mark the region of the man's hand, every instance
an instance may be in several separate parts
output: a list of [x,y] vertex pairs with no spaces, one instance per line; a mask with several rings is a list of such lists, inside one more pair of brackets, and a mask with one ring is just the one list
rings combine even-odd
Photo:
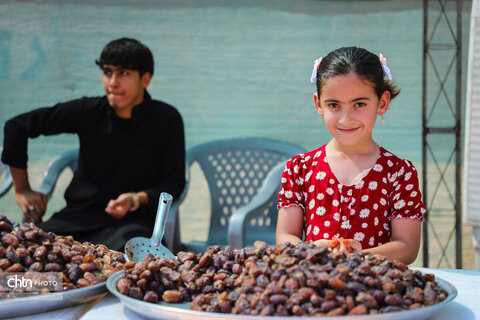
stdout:
[[121,219],[129,212],[133,202],[133,198],[131,193],[122,193],[124,194],[120,194],[118,198],[113,200],[110,200],[106,208],[105,209],[106,212],[112,216],[118,219]]
[[41,221],[47,207],[47,197],[43,194],[29,189],[21,191],[16,192],[16,200],[25,218],[25,221],[30,222],[37,224]]

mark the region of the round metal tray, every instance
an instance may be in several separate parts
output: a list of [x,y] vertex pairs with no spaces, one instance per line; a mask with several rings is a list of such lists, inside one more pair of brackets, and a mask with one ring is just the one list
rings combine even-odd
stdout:
[[[106,283],[104,282],[91,286],[59,292],[55,292],[47,294],[34,296],[6,299],[0,299],[0,317],[5,318],[16,317],[46,312],[89,302],[107,293]],[[123,274],[123,272],[116,272],[118,273]]]
[[[174,319],[191,320],[234,319],[270,320],[274,319],[279,320],[284,320],[286,317],[262,316],[252,316],[214,313],[195,311],[189,309],[190,302],[174,304],[169,304],[164,302],[160,302],[156,304],[146,302],[129,297],[120,293],[116,287],[117,282],[123,277],[123,272],[118,272],[110,277],[107,281],[107,287],[110,292],[120,299],[125,306],[134,312],[148,319]],[[300,320],[310,319],[321,320],[335,320],[356,319],[371,320],[386,319],[390,320],[413,319],[422,320],[428,318],[437,312],[456,297],[457,291],[453,285],[443,279],[436,277],[437,284],[447,292],[448,296],[445,300],[437,304],[416,309],[372,315],[352,316],[340,316],[330,317],[326,316],[316,317],[298,317],[292,316],[287,319]]]

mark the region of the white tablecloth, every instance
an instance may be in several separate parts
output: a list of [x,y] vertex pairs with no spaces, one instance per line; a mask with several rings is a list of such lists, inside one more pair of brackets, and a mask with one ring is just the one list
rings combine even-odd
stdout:
[[[422,268],[417,268],[425,273],[432,273],[454,285],[458,291],[457,297],[433,316],[431,320],[448,320],[452,319],[467,320],[480,319],[480,271],[468,270],[446,269]],[[143,318],[124,306],[114,295],[108,294],[104,298],[96,300],[87,304],[32,316],[14,318],[17,320],[66,319],[99,320],[99,319],[130,320],[139,320]]]

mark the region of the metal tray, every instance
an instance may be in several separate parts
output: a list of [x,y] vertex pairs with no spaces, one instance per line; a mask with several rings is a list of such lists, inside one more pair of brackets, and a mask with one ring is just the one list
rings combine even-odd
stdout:
[[[206,320],[235,319],[270,320],[284,320],[286,317],[262,316],[252,316],[214,313],[195,311],[189,309],[190,303],[169,304],[164,302],[160,302],[156,304],[146,302],[129,297],[120,293],[116,287],[117,282],[123,277],[123,272],[118,272],[110,277],[107,281],[107,287],[110,292],[120,299],[125,306],[143,317],[150,319]],[[452,284],[440,278],[436,277],[439,286],[446,291],[448,295],[446,299],[440,303],[418,309],[372,315],[352,316],[341,316],[329,317],[325,316],[317,317],[298,317],[292,316],[287,318],[294,320],[338,320],[353,319],[374,320],[385,319],[392,320],[415,319],[420,320],[427,319],[453,300],[457,295],[457,290]]]
[[[103,282],[95,285],[61,292],[55,292],[47,294],[34,296],[8,299],[0,299],[0,317],[5,318],[16,317],[47,312],[89,302],[107,293],[106,282]],[[124,272],[117,272],[121,276]]]

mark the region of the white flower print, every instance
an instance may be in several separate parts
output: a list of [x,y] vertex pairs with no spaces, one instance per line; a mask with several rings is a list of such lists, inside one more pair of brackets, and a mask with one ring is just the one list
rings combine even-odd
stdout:
[[282,188],[279,193],[283,195],[285,194],[285,192],[283,188]]
[[376,164],[373,166],[373,170],[377,172],[381,172],[383,169],[383,168],[380,164]]
[[384,212],[384,217],[387,217],[388,213],[388,212],[386,209]]
[[375,181],[371,181],[369,184],[368,188],[371,190],[376,190],[378,185],[379,184]]
[[372,246],[374,246],[374,237],[370,237],[369,241],[369,245]]
[[338,233],[334,235],[334,237],[339,238],[340,237],[339,233]]
[[398,190],[400,188],[399,181],[395,181],[393,185],[393,187],[397,187],[396,190]]
[[306,198],[307,200],[308,196],[307,192],[303,192],[303,196],[305,200]]
[[411,178],[412,174],[411,172],[407,172],[405,175],[405,181],[407,181]]
[[295,193],[297,200],[301,201],[302,199],[302,197],[300,193],[295,192]]
[[315,190],[315,186],[313,185],[311,185],[308,190],[309,192],[313,192]]
[[361,181],[356,184],[355,187],[356,189],[360,189],[363,188],[364,182],[362,179]]
[[362,223],[362,228],[365,228],[363,229],[368,228],[368,223]]
[[347,192],[347,193],[348,196],[352,196],[353,192],[352,188],[351,190],[350,188]]
[[365,238],[365,234],[362,232],[356,232],[354,235],[354,240],[361,242]]
[[416,191],[412,191],[410,195],[412,197],[416,197],[417,196],[417,192]]
[[284,177],[281,178],[281,183],[283,184],[287,182],[287,179]]
[[407,204],[409,206],[411,206],[415,203],[413,201],[409,201]]
[[363,202],[367,202],[369,198],[369,196],[368,195],[364,195],[361,197],[361,201]]
[[351,226],[349,220],[345,221],[343,221],[341,225],[341,228],[344,229],[351,229]]
[[327,157],[324,157],[323,161],[326,163],[328,163]]
[[323,200],[324,198],[324,194],[323,193],[319,193],[317,196],[318,201],[319,200]]
[[329,187],[329,188],[326,189],[326,193],[330,195],[333,195],[334,191],[333,189]]
[[403,166],[399,171],[398,174],[399,177],[403,175],[405,171]]
[[356,213],[355,209],[351,208],[353,209],[350,209],[350,215],[355,215],[355,211]]
[[393,206],[394,208],[398,210],[399,209],[403,209],[401,208],[405,207],[405,200],[398,200]]
[[374,204],[373,205],[373,209],[376,210],[378,209],[378,204],[376,203]]
[[385,230],[389,231],[390,229],[388,223],[384,223],[383,226]]
[[379,231],[378,234],[378,236],[382,236],[383,235],[383,231]]
[[291,175],[292,175],[292,172],[290,168],[288,170],[288,174]]
[[335,199],[332,201],[332,205],[336,207],[340,206],[339,205],[339,201]]
[[311,217],[310,219],[313,220],[314,218],[314,212],[313,214],[312,212]]
[[313,173],[314,172],[310,171],[306,174],[305,179],[305,181],[308,181],[312,175]]
[[387,204],[387,201],[383,198],[380,199],[380,203],[383,207],[384,206]]
[[374,220],[374,224],[376,227],[379,223],[379,221],[378,217],[375,217]]
[[389,179],[389,180],[391,183],[395,181],[397,177],[397,176],[396,172],[395,174],[391,175]]
[[394,195],[393,200],[394,201],[398,200],[400,197],[400,193],[398,193]]
[[313,198],[309,203],[309,208],[310,210],[314,208],[315,204],[315,200]]
[[386,185],[387,181],[386,177],[382,177],[384,178],[382,179],[383,183],[385,183]]
[[379,241],[378,246],[382,245],[381,241],[380,243]]
[[321,206],[316,209],[316,214],[320,216],[324,215],[326,211],[327,210],[323,207]]
[[390,160],[388,160],[387,163],[389,167],[392,167],[393,166],[393,162]]
[[405,188],[405,190],[409,191],[413,189],[414,185],[412,184],[408,184]]
[[324,226],[327,227],[329,227],[331,225],[330,220],[329,222],[328,220],[324,222]]
[[368,209],[362,209],[360,212],[360,217],[363,218],[367,218],[369,216],[370,212],[370,210]]
[[338,212],[333,215],[333,219],[337,221],[340,221],[340,215]]
[[317,151],[314,156],[313,159],[314,157],[314,159],[319,157],[320,156],[322,152],[321,151]]
[[299,167],[300,166],[296,165],[294,167],[294,173],[298,173],[299,171]]
[[287,190],[286,192],[285,190],[285,196],[288,200],[289,199],[293,197],[293,192],[291,190]]
[[342,216],[342,221],[346,221],[347,219],[347,217],[346,216]]
[[312,166],[316,166],[318,162],[317,161],[313,161],[312,164]]
[[296,184],[300,186],[304,184],[304,179],[300,177],[301,178],[299,178],[295,180]]
[[383,154],[387,157],[389,157],[393,155],[394,154],[389,153],[391,152],[386,152]]
[[326,239],[330,238],[329,237],[329,234],[328,233],[324,233],[323,237]]
[[326,177],[326,173],[322,171],[321,171],[317,173],[316,178],[318,180],[322,180]]
[[313,230],[313,234],[315,235],[319,235],[318,234],[320,230],[318,226],[314,226]]
[[310,156],[306,156],[304,160],[305,161],[306,161],[310,160]]
[[426,212],[426,209],[425,208],[421,208],[420,212],[423,214],[427,213]]
[[312,226],[313,225],[309,225],[307,229],[306,235],[307,233],[307,235],[310,234]]
[[334,184],[335,182],[335,180],[334,179],[330,179],[329,182],[330,184]]

